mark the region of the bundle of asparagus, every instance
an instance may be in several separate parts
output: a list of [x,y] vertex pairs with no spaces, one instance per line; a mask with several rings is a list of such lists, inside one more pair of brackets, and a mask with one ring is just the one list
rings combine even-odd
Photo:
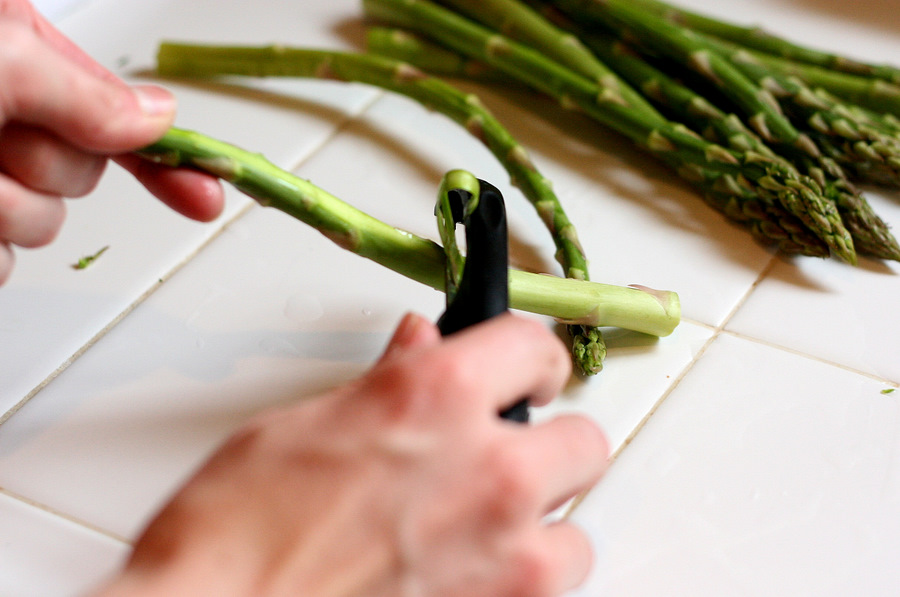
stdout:
[[[448,75],[515,79],[580,110],[632,139],[699,188],[709,204],[745,226],[761,241],[775,244],[783,253],[822,256],[830,254],[854,264],[858,253],[900,261],[900,245],[857,188],[856,181],[900,186],[900,70],[869,65],[800,48],[777,38],[680,10],[656,0],[363,0],[364,11],[374,25],[369,36],[369,52],[396,57]],[[443,60],[428,62],[428,57],[439,55]]]

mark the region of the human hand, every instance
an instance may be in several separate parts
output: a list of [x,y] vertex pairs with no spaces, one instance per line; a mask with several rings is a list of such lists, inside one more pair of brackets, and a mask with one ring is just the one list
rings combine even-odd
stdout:
[[545,515],[597,481],[606,467],[607,447],[602,433],[586,418],[567,415],[539,425],[523,425],[499,419],[497,412],[527,395],[535,405],[547,404],[567,380],[572,367],[561,342],[540,324],[507,314],[442,339],[432,323],[411,314],[403,320],[382,359],[362,378],[303,404],[273,410],[256,417],[220,449],[147,528],[123,574],[100,594],[104,597],[174,595],[348,597],[544,597],[559,595],[582,582],[591,564],[590,544],[580,531],[567,522],[545,523]]
[[0,285],[7,279],[14,261],[12,246],[37,247],[49,243],[57,234],[66,213],[62,197],[80,197],[93,190],[111,156],[167,205],[187,216],[204,222],[215,218],[224,206],[221,185],[211,177],[194,172],[171,169],[149,163],[129,153],[162,137],[174,119],[175,101],[171,94],[156,86],[130,87],[90,58],[40,16],[27,0],[0,0]]

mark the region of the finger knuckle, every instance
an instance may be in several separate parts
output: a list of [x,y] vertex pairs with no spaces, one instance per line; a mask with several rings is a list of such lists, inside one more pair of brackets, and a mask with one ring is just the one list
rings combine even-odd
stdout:
[[17,107],[17,98],[36,98],[36,91],[30,83],[33,79],[30,74],[33,63],[37,41],[33,32],[23,25],[13,22],[0,23],[0,38],[3,42],[0,46],[0,80],[16,82],[15,84],[0,86],[0,121],[4,120],[5,115],[15,112]]
[[543,547],[536,542],[523,545],[513,559],[512,568],[514,572],[511,583],[512,587],[510,594],[519,597],[549,597],[556,594],[558,584],[557,579],[560,573],[556,559]]
[[487,461],[485,476],[489,480],[490,496],[487,502],[489,516],[501,524],[509,524],[534,511],[538,500],[540,481],[535,473],[535,469],[522,452],[502,447],[491,451]]
[[57,236],[65,218],[65,204],[58,198],[49,197],[40,199],[40,207],[35,207],[25,193],[7,187],[0,190],[0,241],[10,242],[25,248],[37,248],[51,243]]

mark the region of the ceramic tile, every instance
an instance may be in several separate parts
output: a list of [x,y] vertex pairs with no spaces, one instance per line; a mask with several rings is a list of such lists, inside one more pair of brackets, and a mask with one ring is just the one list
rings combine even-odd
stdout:
[[[159,204],[125,173],[111,167],[97,190],[88,197],[69,203],[69,217],[59,237],[49,248],[18,252],[18,265],[9,283],[0,292],[0,338],[4,345],[18,348],[0,360],[0,417],[127,308],[213,236],[221,226],[247,205],[249,200],[230,190],[227,212],[214,224],[202,225],[181,218]],[[241,87],[171,85],[181,104],[177,125],[192,128],[266,154],[272,161],[289,168],[323,143],[348,118],[360,110],[380,92],[372,89],[329,82],[249,82]],[[123,76],[152,64],[152,53],[158,40],[175,25],[184,27],[182,2],[109,2],[97,1],[63,20],[63,29],[96,58]],[[293,35],[308,35],[310,43],[326,44],[330,22],[340,23],[347,11],[353,10],[348,4],[326,3],[313,17],[290,27]],[[247,24],[239,3],[219,3],[207,18],[194,21],[192,32],[218,31],[225,35],[238,23]],[[282,13],[274,7],[256,12],[260,28],[244,28],[277,36],[287,28],[270,27]],[[74,271],[70,266],[78,259],[106,246],[110,249],[87,271]],[[210,4],[199,3],[189,10],[210,9]],[[97,28],[107,26],[108,35],[97,35]]]
[[881,393],[885,384],[814,360],[726,335],[720,336],[662,405],[572,517],[589,532],[596,547],[598,564],[589,582],[573,596],[654,595],[889,595],[900,581],[895,561],[900,554],[897,511],[900,506],[900,483],[896,461],[900,445],[900,403],[894,395]]
[[149,516],[222,439],[251,414],[269,406],[320,391],[358,374],[375,359],[403,312],[414,308],[435,318],[442,308],[442,295],[340,249],[313,230],[276,211],[256,208],[236,223],[2,426],[0,437],[0,485],[121,536],[134,537]]
[[588,415],[600,425],[607,437],[611,453],[621,450],[628,439],[690,364],[713,334],[708,328],[684,322],[671,336],[658,338],[622,330],[608,330],[605,337],[609,351],[603,370],[597,376],[589,378],[575,377],[558,399],[545,408],[535,410],[535,421],[542,421],[566,412]]
[[129,550],[126,544],[80,526],[0,492],[0,563],[0,593],[5,597],[75,597],[95,587],[121,565]]
[[[814,260],[798,260],[778,262],[728,325],[728,329],[756,337],[896,382],[900,379],[900,337],[897,333],[900,321],[894,298],[900,285],[900,264],[864,260],[856,268],[832,261]],[[896,229],[900,223],[900,195],[878,195],[871,193],[870,198],[878,213]]]

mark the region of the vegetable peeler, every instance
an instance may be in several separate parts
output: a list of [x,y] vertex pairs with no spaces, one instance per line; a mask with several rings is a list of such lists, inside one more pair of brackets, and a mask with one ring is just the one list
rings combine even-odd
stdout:
[[[442,335],[446,336],[508,311],[508,237],[505,207],[502,193],[491,184],[473,177],[468,188],[449,188],[442,192],[436,210],[447,259],[447,306],[437,325]],[[529,419],[529,405],[526,398],[498,414],[505,419],[525,424]],[[464,225],[467,251],[464,263],[456,248],[455,233],[456,224]]]

